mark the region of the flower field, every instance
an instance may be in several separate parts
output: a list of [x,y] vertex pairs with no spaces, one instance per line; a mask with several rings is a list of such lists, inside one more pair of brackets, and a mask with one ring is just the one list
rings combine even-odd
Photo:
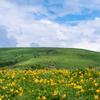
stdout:
[[0,70],[0,100],[95,100],[99,99],[100,100],[100,73],[99,69],[87,69],[89,68],[81,69],[69,70],[65,69],[61,69],[57,70],[58,69],[52,69],[26,70],[23,68],[22,70],[18,69],[4,69]]

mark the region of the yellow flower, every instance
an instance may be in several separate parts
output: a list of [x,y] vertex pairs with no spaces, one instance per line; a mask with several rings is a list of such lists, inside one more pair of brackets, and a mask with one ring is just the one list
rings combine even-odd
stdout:
[[5,97],[3,96],[5,95],[1,96],[1,99]]
[[40,82],[44,81],[42,80],[44,79],[40,79]]
[[92,79],[93,78],[89,78],[90,82]]
[[65,93],[62,97],[63,100],[66,96],[66,95]]
[[96,80],[92,81],[95,82],[96,82]]
[[94,95],[95,100],[96,99],[99,99],[98,95]]
[[22,95],[22,93],[18,94],[19,97],[23,96]]
[[40,81],[37,79],[35,79],[34,82],[37,83]]
[[74,86],[74,88],[81,89],[82,89],[82,86],[76,85],[78,86]]
[[16,83],[12,82],[11,86],[14,86],[15,84]]
[[83,75],[81,75],[80,78],[83,78]]
[[34,92],[34,90],[31,91]]
[[37,98],[37,99],[41,99],[39,95]]
[[20,86],[19,90],[21,91],[22,89]]
[[85,80],[81,79],[81,82],[84,83],[84,81]]
[[96,93],[100,92],[100,89],[99,89],[95,91],[98,92]]
[[56,91],[55,90],[53,95],[57,95],[59,93]]
[[56,83],[51,83],[51,86],[56,85]]
[[31,91],[28,92],[31,93]]
[[81,92],[84,92],[83,88],[82,90],[81,88]]
[[7,87],[2,86],[4,87],[1,89],[5,90]]
[[79,94],[81,92],[79,91],[76,93]]
[[78,86],[79,89],[82,89],[82,86]]
[[25,80],[25,77],[23,77],[23,80]]
[[69,80],[72,81],[73,81],[73,77]]
[[46,100],[46,98],[47,97],[43,96],[42,100]]
[[38,76],[37,77],[38,79]]
[[15,90],[13,89],[9,90],[12,92]]
[[95,83],[95,87],[99,86],[98,85],[98,83]]
[[18,93],[18,90],[17,90],[14,92]]
[[11,77],[14,78],[15,74],[14,76],[14,72]]
[[50,80],[51,84],[53,81],[51,78]]
[[47,92],[45,89],[44,92]]
[[0,79],[0,83],[2,83],[2,79]]

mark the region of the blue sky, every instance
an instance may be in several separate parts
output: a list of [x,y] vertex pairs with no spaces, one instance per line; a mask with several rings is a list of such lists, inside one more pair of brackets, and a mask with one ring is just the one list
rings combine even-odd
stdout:
[[78,48],[91,50],[100,52],[100,1],[98,0],[0,0],[0,47],[55,47],[74,48]]

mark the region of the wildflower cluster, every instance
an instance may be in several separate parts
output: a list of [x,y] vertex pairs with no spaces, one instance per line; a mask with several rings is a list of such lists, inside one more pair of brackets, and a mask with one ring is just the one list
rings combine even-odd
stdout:
[[78,69],[72,70],[62,69],[56,70],[58,69],[51,69],[45,70],[47,69],[33,70],[24,70],[14,69],[16,70],[10,69],[6,69],[0,70],[0,100],[16,99],[17,100],[38,100],[65,100],[69,99],[78,100],[80,99],[85,100],[89,99],[88,100],[92,99],[93,100],[100,99],[100,72],[99,70],[84,68],[86,69]]

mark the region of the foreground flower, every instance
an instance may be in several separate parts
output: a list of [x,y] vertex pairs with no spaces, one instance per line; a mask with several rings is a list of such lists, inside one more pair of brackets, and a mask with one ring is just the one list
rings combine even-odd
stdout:
[[43,96],[42,100],[46,100],[46,98],[47,97]]
[[37,99],[41,99],[39,95],[37,98]]
[[44,92],[47,92],[45,89]]
[[66,95],[67,94],[62,95],[62,99],[63,99],[67,96]]
[[17,93],[20,91],[16,90],[14,91]]
[[15,90],[13,89],[9,90],[12,92]]
[[100,92],[100,89],[99,89],[95,91],[98,92],[96,93]]
[[81,88],[81,92],[84,92],[83,88],[82,90]]
[[59,93],[56,91],[55,90],[53,95],[57,95]]
[[5,90],[7,87],[2,86],[4,87],[1,89]]
[[4,98],[4,94],[3,96],[2,95],[0,99],[2,100],[2,98]]
[[95,100],[96,99],[99,99],[98,95],[94,95]]
[[95,83],[95,87],[99,86],[98,85],[98,83]]

